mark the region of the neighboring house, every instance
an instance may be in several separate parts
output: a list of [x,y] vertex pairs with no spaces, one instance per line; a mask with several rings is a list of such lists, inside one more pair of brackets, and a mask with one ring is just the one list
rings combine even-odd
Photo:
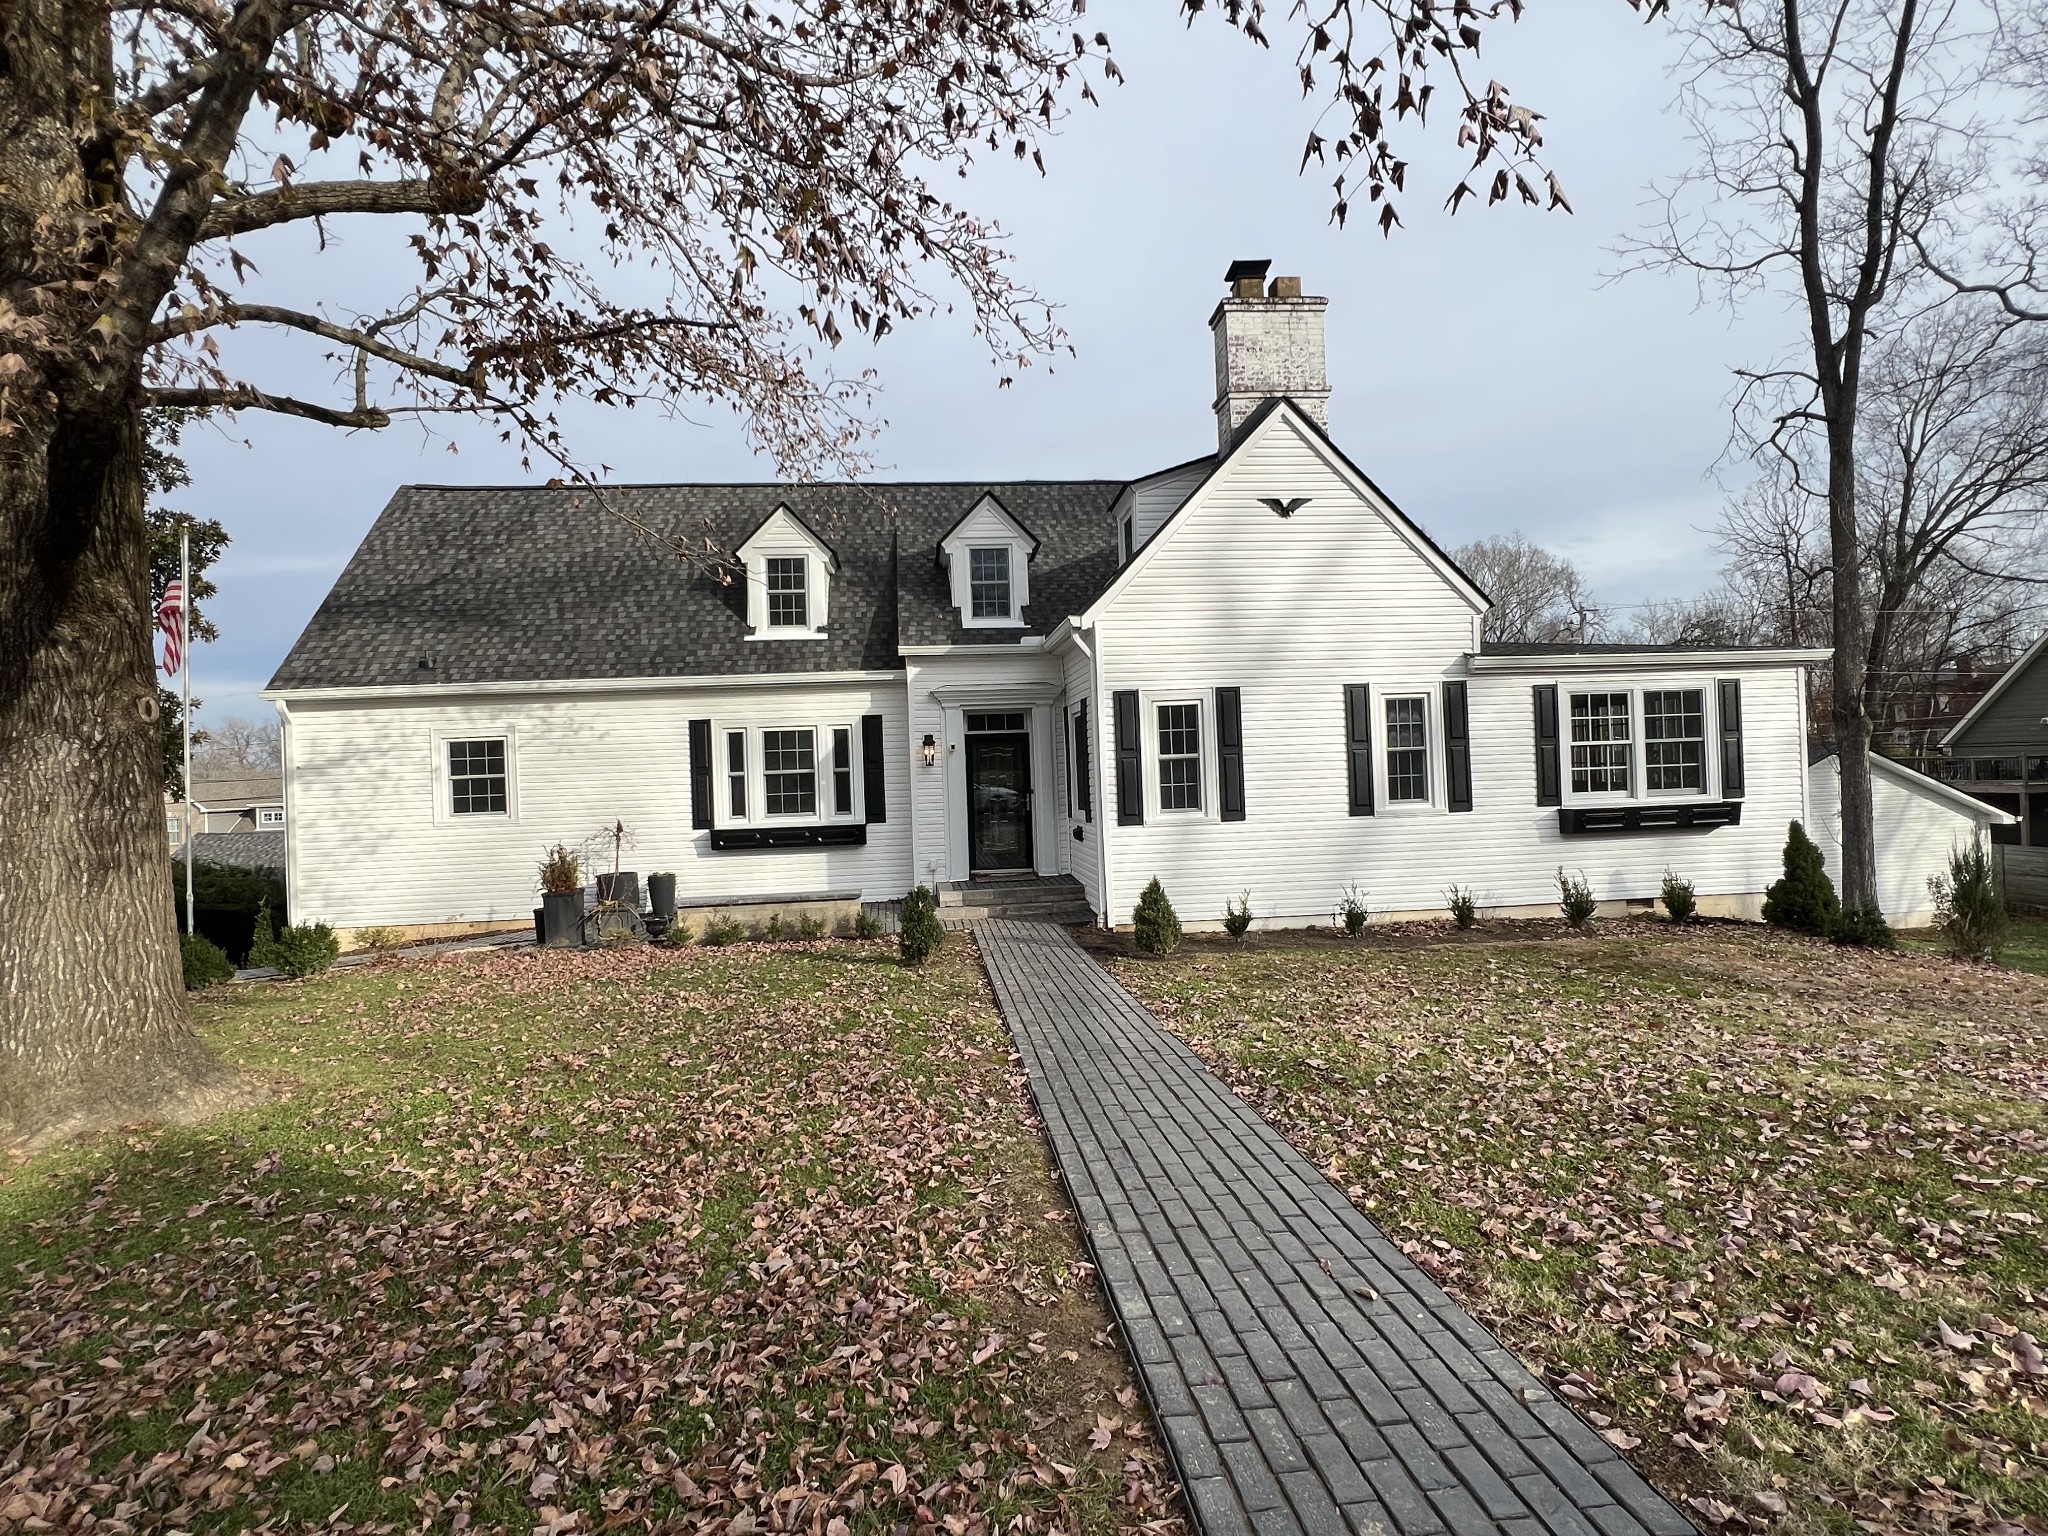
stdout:
[[[1143,885],[1158,875],[1189,924],[1213,923],[1241,890],[1265,923],[1324,922],[1353,882],[1378,913],[1439,913],[1454,882],[1497,911],[1555,912],[1557,869],[1582,870],[1604,901],[1647,908],[1667,868],[1695,881],[1706,910],[1753,915],[1778,868],[1788,822],[1809,815],[1802,680],[1824,651],[1481,645],[1486,594],[1327,437],[1322,300],[1240,262],[1214,315],[1217,451],[1130,481],[399,489],[269,685],[282,719],[292,910],[342,928],[524,922],[542,849],[625,822],[639,871],[675,870],[685,903],[853,894],[871,902],[988,877],[1053,876],[1104,920],[1126,921]],[[732,552],[716,571],[682,561],[634,524],[692,548]]]
[[[1894,927],[1920,927],[1933,923],[1934,903],[1927,881],[1947,874],[1951,852],[1980,834],[1991,836],[2015,823],[2012,814],[1874,752],[1870,757],[1879,905]],[[1833,748],[1816,747],[1810,768],[1811,806],[1810,834],[1822,851],[1827,870],[1839,890],[1842,868],[1839,757]]]
[[2048,846],[2048,633],[2044,633],[1990,688],[1977,703],[1943,738],[1944,776],[1986,802],[2012,813],[2017,825],[2001,839],[2031,846]]
[[175,859],[192,852],[201,866],[208,863],[283,871],[286,864],[286,816],[282,772],[192,780],[189,804],[165,795],[166,831]]

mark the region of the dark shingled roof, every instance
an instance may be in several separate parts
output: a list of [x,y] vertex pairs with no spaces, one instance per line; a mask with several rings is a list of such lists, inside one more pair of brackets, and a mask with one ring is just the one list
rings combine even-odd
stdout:
[[[1073,482],[658,485],[607,488],[602,494],[624,517],[605,510],[588,489],[540,487],[403,487],[394,495],[268,685],[279,690],[348,687],[891,669],[903,645],[1013,642],[1020,631],[961,628],[937,556],[938,541],[985,495],[992,495],[1041,541],[1030,571],[1025,633],[1043,634],[1102,590],[1115,569],[1114,531],[1107,514],[1124,481]],[[629,527],[628,517],[669,538],[724,552],[735,549],[779,505],[788,505],[837,555],[826,640],[748,643],[743,582],[722,583]]]

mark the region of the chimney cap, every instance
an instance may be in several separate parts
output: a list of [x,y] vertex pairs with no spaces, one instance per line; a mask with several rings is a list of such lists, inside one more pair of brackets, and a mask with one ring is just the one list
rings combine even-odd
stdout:
[[1233,287],[1243,281],[1250,280],[1263,281],[1272,264],[1271,259],[1238,259],[1231,263],[1225,275],[1225,282]]

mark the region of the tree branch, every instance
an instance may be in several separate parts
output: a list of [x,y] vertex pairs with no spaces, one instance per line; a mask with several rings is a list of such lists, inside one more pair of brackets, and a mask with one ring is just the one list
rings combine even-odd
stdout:
[[320,336],[413,372],[472,390],[479,386],[479,369],[464,369],[407,351],[382,340],[372,331],[343,326],[316,315],[277,306],[224,303],[194,316],[170,319],[153,328],[147,344],[154,345],[219,325],[260,324],[281,326]]
[[216,202],[208,212],[197,238],[201,241],[220,239],[284,223],[341,214],[474,214],[485,205],[485,190],[481,181],[460,186],[437,179],[409,178],[391,182],[314,182]]
[[146,405],[187,410],[227,410],[259,409],[294,416],[337,427],[377,429],[390,425],[391,414],[381,408],[361,406],[348,410],[339,410],[287,396],[272,395],[246,384],[235,384],[222,388],[169,388],[144,391]]

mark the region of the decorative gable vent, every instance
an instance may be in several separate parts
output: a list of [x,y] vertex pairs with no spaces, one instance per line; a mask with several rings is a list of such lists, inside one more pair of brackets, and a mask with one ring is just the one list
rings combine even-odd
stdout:
[[1023,627],[1023,612],[1029,601],[1029,567],[1039,542],[993,495],[986,495],[940,540],[937,559],[948,574],[951,599],[965,628]]
[[830,582],[839,567],[835,553],[819,536],[785,506],[779,506],[735,551],[745,570],[749,639],[823,639],[829,618]]

